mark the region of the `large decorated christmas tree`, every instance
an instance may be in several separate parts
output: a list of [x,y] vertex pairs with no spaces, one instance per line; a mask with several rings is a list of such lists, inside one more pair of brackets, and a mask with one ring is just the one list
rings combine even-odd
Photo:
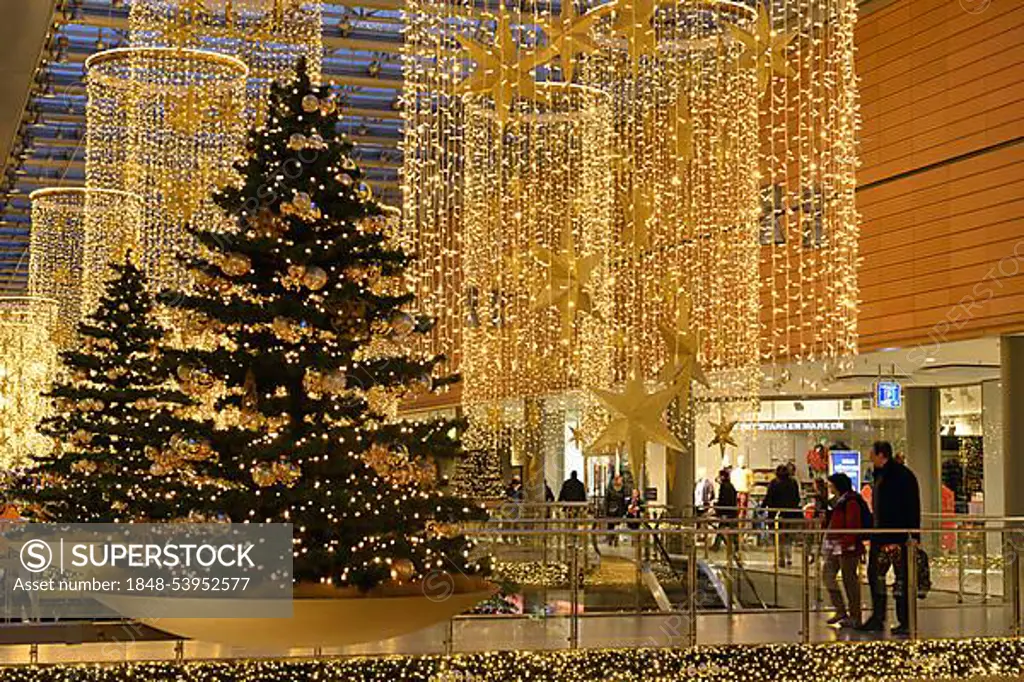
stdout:
[[209,443],[198,436],[208,425],[185,416],[194,402],[176,386],[173,370],[165,364],[161,346],[166,332],[153,316],[153,300],[146,290],[146,276],[129,260],[124,264],[112,264],[116,275],[108,281],[96,311],[78,326],[80,347],[61,353],[65,378],[52,388],[53,414],[39,425],[40,432],[54,440],[54,452],[35,458],[35,465],[9,495],[34,519],[64,522],[164,521],[186,518],[214,483],[199,475],[193,467],[214,456]]
[[204,255],[187,260],[198,281],[195,293],[168,293],[166,300],[190,320],[196,332],[213,332],[223,340],[217,347],[194,347],[179,353],[177,373],[186,383],[213,383],[221,393],[215,404],[219,425],[207,435],[217,454],[217,473],[229,486],[204,500],[203,515],[226,514],[232,521],[289,522],[295,525],[295,580],[328,582],[367,589],[385,581],[413,581],[435,570],[472,574],[483,570],[470,556],[471,543],[457,531],[456,522],[481,517],[482,510],[436,489],[434,457],[459,457],[458,424],[448,418],[409,422],[397,419],[395,407],[406,395],[427,392],[453,379],[433,376],[441,357],[416,358],[406,344],[424,328],[409,308],[415,301],[399,284],[410,257],[392,244],[382,231],[381,213],[352,155],[353,147],[338,132],[339,112],[327,88],[312,85],[303,65],[295,82],[273,86],[266,126],[250,133],[248,160],[238,165],[243,183],[220,191],[214,199],[233,223],[232,230],[196,230]]

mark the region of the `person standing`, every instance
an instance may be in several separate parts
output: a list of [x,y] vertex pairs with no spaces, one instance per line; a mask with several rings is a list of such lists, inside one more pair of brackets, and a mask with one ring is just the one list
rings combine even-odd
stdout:
[[[874,467],[873,506],[875,530],[896,529],[919,529],[921,524],[921,509],[919,485],[916,477],[910,469],[895,459],[891,444],[885,441],[877,441],[871,446],[870,457]],[[877,532],[872,535],[868,563],[868,581],[872,596],[872,616],[857,629],[880,632],[884,630],[887,612],[886,577],[890,568],[895,570],[894,593],[898,623],[891,631],[895,636],[908,634],[909,597],[907,590],[908,543],[911,538],[919,540],[920,534],[916,532],[891,533]]]
[[[864,551],[863,544],[867,536],[855,533],[837,533],[844,530],[858,530],[864,528],[864,520],[870,516],[866,503],[853,488],[851,479],[845,473],[835,473],[828,480],[832,494],[837,498],[830,514],[827,527],[829,531],[823,542],[824,565],[823,580],[836,613],[828,622],[831,626],[837,624],[843,627],[852,627],[861,624],[861,592],[858,574],[858,567]],[[846,595],[845,601],[837,579],[841,572]]]
[[[735,529],[734,521],[737,517],[737,492],[731,481],[730,471],[727,467],[719,472],[719,487],[718,496],[715,506],[715,514],[719,521],[719,529]],[[737,544],[735,534],[724,535],[718,532],[712,546],[712,550],[719,550],[723,539],[735,548]]]
[[778,566],[783,567],[792,566],[792,539],[791,534],[783,531],[799,525],[802,515],[800,507],[800,493],[799,484],[792,475],[790,468],[786,465],[780,465],[776,467],[775,477],[769,484],[762,506],[767,509],[770,517],[778,518],[778,542],[780,551],[778,559]]
[[628,503],[626,517],[634,520],[626,523],[631,530],[637,530],[640,526],[639,519],[643,517],[644,502],[640,489],[634,488],[633,489]]
[[[608,528],[611,532],[619,523],[614,520],[625,516],[627,511],[626,500],[626,493],[623,476],[618,473],[614,478],[606,493],[605,506],[605,515],[609,519]],[[609,535],[608,542],[609,546],[614,546],[618,544],[618,537],[613,533]]]
[[510,501],[522,501],[524,497],[524,492],[521,479],[518,475],[514,475],[506,487],[505,494],[506,498]]
[[570,472],[570,477],[564,481],[559,493],[558,502],[586,502],[587,498],[584,484],[579,480],[577,472],[574,470]]
[[697,517],[703,516],[712,509],[715,501],[715,491],[713,482],[707,476],[706,468],[700,467],[697,473],[697,481],[694,488],[694,506]]

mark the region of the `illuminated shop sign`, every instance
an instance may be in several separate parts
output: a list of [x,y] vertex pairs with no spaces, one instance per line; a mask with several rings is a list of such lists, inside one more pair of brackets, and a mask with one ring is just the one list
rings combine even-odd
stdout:
[[753,431],[842,431],[846,429],[846,424],[842,421],[785,421],[783,422],[739,422],[737,426],[740,430]]
[[900,382],[893,380],[880,380],[875,383],[874,398],[874,403],[876,407],[886,409],[899,409],[902,405],[902,388]]

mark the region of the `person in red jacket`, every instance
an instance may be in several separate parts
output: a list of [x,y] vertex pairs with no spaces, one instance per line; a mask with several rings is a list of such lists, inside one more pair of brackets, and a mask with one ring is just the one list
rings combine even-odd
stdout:
[[[831,626],[837,624],[843,627],[852,627],[861,623],[861,593],[858,570],[867,535],[854,533],[839,533],[834,531],[862,529],[866,502],[853,488],[851,479],[846,474],[836,473],[828,478],[832,495],[837,498],[829,519],[828,530],[823,546],[824,560],[823,579],[836,613],[828,622]],[[840,573],[846,594],[846,601],[837,580]]]

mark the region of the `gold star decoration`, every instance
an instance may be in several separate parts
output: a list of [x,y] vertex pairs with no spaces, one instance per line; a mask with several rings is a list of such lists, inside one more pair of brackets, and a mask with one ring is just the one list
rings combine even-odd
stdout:
[[647,393],[638,364],[634,364],[634,369],[621,394],[601,389],[591,389],[599,401],[613,415],[612,419],[587,450],[596,453],[611,450],[620,443],[625,443],[633,476],[639,476],[645,459],[645,449],[647,441],[677,450],[683,450],[684,446],[669,430],[662,421],[662,414],[675,397],[676,390],[672,388]]
[[586,289],[589,278],[602,259],[602,254],[596,253],[585,256],[576,256],[571,229],[563,229],[561,250],[557,251],[548,248],[535,245],[531,247],[532,254],[542,267],[542,273],[535,283],[531,296],[533,309],[537,311],[553,306],[561,313],[563,335],[571,331],[577,312],[585,312],[596,317],[591,296]]
[[584,440],[582,428],[578,426],[570,426],[570,442],[573,446],[582,451],[584,447]]
[[552,47],[521,50],[511,31],[511,22],[509,14],[503,11],[497,19],[494,43],[489,45],[472,38],[460,35],[457,39],[476,64],[476,69],[457,86],[460,93],[488,94],[493,98],[497,119],[502,123],[507,122],[512,102],[516,96],[534,100],[538,95],[535,79],[531,72],[537,66],[551,59]]
[[691,380],[696,380],[706,387],[710,386],[707,377],[697,360],[701,342],[700,330],[691,330],[690,319],[691,303],[689,297],[684,294],[678,297],[676,318],[674,326],[664,323],[659,324],[659,332],[666,346],[668,360],[659,372],[659,380],[668,385],[675,386],[683,406],[688,401]]
[[714,431],[714,438],[709,442],[708,447],[715,445],[719,445],[721,455],[724,457],[726,446],[730,445],[734,447],[738,447],[738,445],[731,435],[731,432],[737,421],[729,421],[722,419],[718,423],[714,422],[709,422]]
[[559,18],[552,17],[542,22],[542,26],[548,37],[549,44],[559,60],[564,82],[572,82],[574,75],[574,61],[576,56],[595,52],[600,47],[593,38],[592,31],[596,23],[612,9],[612,4],[601,5],[582,15],[577,14],[574,1],[564,0],[561,5]]
[[649,56],[656,53],[656,37],[652,23],[656,10],[656,0],[615,0],[612,7],[613,17],[612,31],[626,39],[634,76],[638,74],[640,61],[643,56]]
[[798,33],[797,29],[781,33],[772,30],[768,14],[762,5],[759,10],[757,21],[756,30],[752,32],[733,24],[727,25],[732,37],[743,44],[743,52],[740,58],[740,66],[744,68],[755,69],[757,74],[759,91],[764,93],[773,73],[792,79],[797,73],[789,64],[786,55],[787,49]]

